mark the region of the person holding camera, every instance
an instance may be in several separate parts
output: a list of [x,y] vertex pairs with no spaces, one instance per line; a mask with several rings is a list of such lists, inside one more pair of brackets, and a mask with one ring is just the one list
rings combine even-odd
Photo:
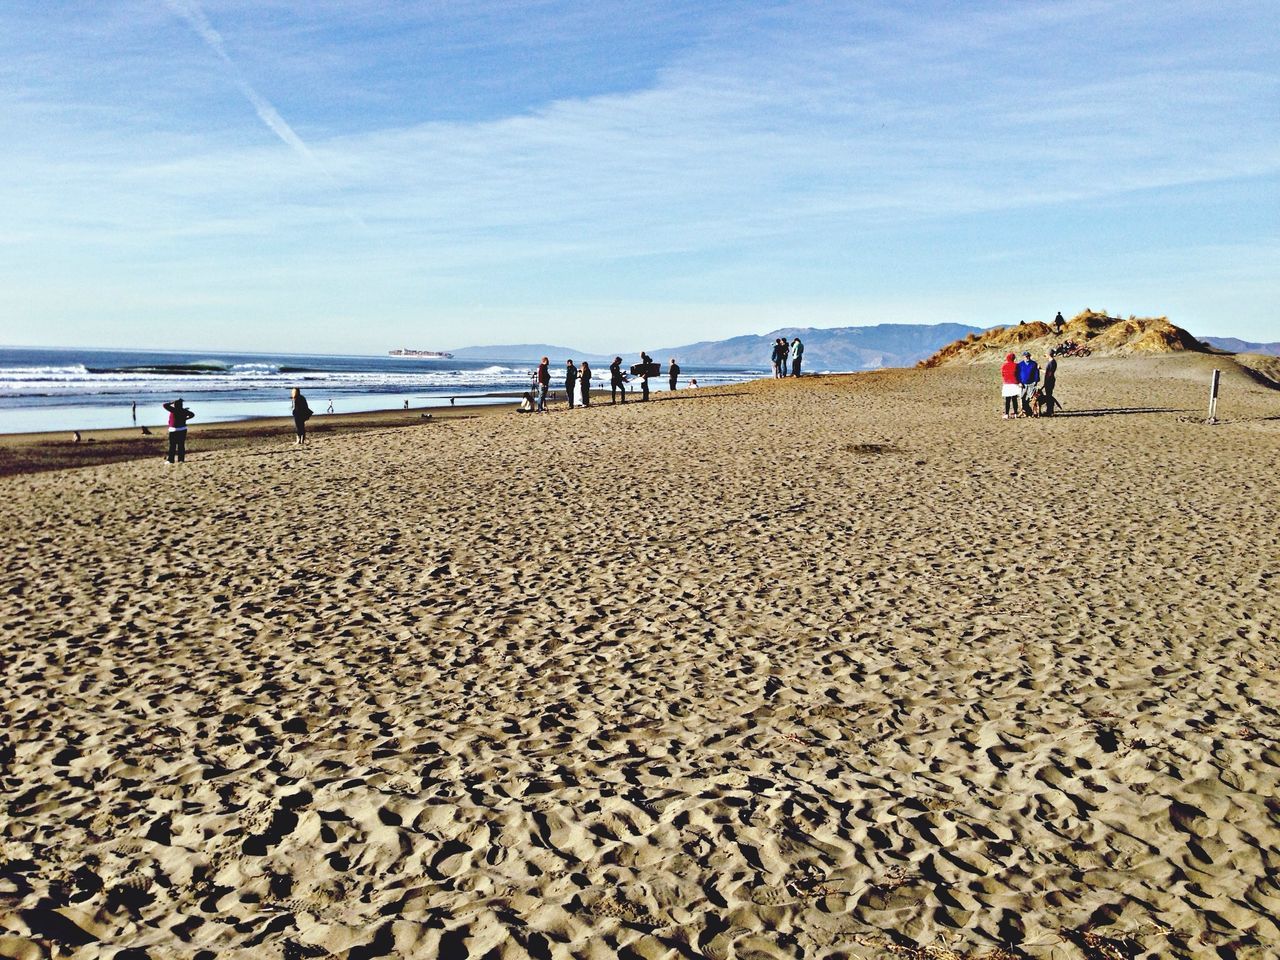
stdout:
[[177,462],[185,462],[185,444],[187,436],[187,422],[194,417],[194,413],[184,406],[183,398],[179,398],[174,401],[164,403],[163,408],[169,412],[168,427],[168,443],[167,462],[173,465],[176,456]]
[[621,391],[622,403],[626,403],[626,377],[622,370],[622,358],[618,355],[610,366],[610,379],[611,405],[616,403],[616,394]]

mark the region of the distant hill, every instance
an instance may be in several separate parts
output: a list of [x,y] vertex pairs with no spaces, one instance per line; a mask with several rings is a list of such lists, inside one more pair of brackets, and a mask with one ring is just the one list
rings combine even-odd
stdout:
[[457,348],[450,351],[455,359],[491,359],[538,363],[543,356],[549,356],[552,360],[585,357],[595,360],[595,355],[571,348],[547,344],[511,344],[507,345],[477,346]]
[[[954,323],[931,325],[885,324],[861,327],[825,328],[782,328],[766,333],[645,350],[664,366],[672,356],[683,366],[739,366],[769,369],[773,340],[784,335],[789,340],[799,335],[805,346],[804,368],[812,372],[826,370],[847,371],[910,366],[957,338],[981,332],[981,328]],[[561,363],[567,358],[587,359],[593,363],[621,354],[629,363],[637,359],[635,343],[616,354],[600,354],[547,344],[524,344],[466,347],[452,350],[454,357],[461,359],[497,359],[536,363],[543,355]]]
[[1086,309],[1066,323],[1059,336],[1049,324],[1037,321],[1014,326],[993,328],[980,335],[972,334],[945,347],[918,364],[923,368],[958,363],[975,363],[1002,360],[1007,353],[1029,351],[1038,359],[1051,348],[1065,341],[1073,340],[1098,355],[1120,355],[1140,353],[1160,353],[1180,351],[1206,352],[1206,347],[1187,331],[1170,323],[1165,317],[1123,319]]
[[911,366],[947,343],[971,333],[980,333],[982,329],[953,322],[931,325],[883,324],[861,327],[823,328],[782,328],[760,335],[746,335],[720,341],[704,341],[650,352],[660,362],[674,356],[684,365],[746,366],[769,368],[773,340],[785,336],[789,341],[798,335],[805,347],[804,369],[814,372],[825,370],[846,371]]
[[1249,342],[1229,337],[1205,337],[1200,340],[1213,348],[1233,353],[1247,353],[1280,356],[1280,342],[1264,343]]

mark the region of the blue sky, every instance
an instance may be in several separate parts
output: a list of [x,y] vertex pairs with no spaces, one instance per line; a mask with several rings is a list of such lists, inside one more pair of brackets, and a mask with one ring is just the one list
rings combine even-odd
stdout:
[[541,340],[596,351],[713,339],[781,327],[960,321],[982,326],[1093,309],[1168,317],[1198,334],[1280,340],[1280,45],[1275,2],[989,2],[386,2],[382,0],[119,0],[111,3],[18,1],[0,6],[0,135],[6,145],[0,188],[0,343],[362,352]]

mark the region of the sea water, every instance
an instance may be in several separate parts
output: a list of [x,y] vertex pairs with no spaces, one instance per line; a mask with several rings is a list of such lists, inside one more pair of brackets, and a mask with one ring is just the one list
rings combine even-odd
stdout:
[[[157,426],[168,422],[162,403],[180,397],[197,414],[193,424],[289,415],[291,388],[301,389],[314,413],[347,413],[411,407],[492,403],[497,396],[521,393],[529,387],[534,364],[500,358],[460,360],[412,357],[260,354],[217,352],[182,353],[157,351],[0,347],[0,433],[10,433]],[[732,367],[682,367],[681,387],[694,377],[703,386],[739,382],[763,375],[764,370]],[[608,388],[607,362],[593,368],[593,388]],[[563,390],[563,357],[552,369],[552,389]],[[665,374],[651,381],[651,390],[660,391],[668,385]]]

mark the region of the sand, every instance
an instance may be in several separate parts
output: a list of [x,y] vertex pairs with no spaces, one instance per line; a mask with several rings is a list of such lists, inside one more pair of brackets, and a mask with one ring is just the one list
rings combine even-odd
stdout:
[[[1280,534],[1277,523],[1280,394],[1216,357],[1063,361],[1058,386],[1066,417],[1002,422],[995,368],[973,367],[752,383],[618,407],[322,436],[300,451],[285,438],[197,455],[180,468],[150,460],[0,478],[0,533],[9,565],[0,600],[4,733],[0,735],[0,957],[403,957],[1055,957],[1275,957],[1280,943],[1280,744]],[[1202,425],[1209,368],[1226,365],[1219,426]]]

